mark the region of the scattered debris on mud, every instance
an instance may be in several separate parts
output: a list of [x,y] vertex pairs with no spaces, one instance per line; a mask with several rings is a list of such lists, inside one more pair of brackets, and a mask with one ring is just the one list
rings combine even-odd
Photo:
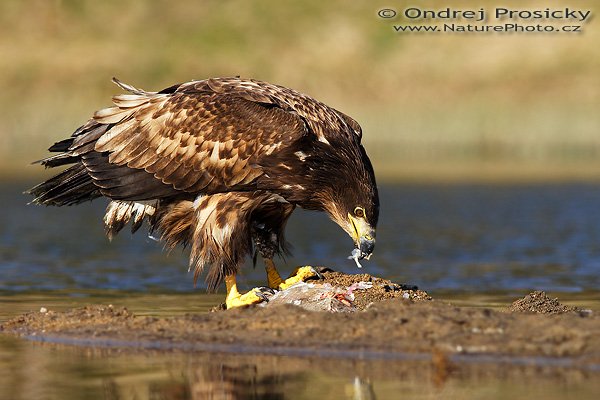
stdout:
[[[372,304],[388,299],[400,298],[405,300],[418,301],[432,300],[428,294],[414,286],[397,284],[385,279],[374,277],[368,274],[355,274],[351,275],[320,268],[321,279],[311,281],[307,283],[301,282],[285,290],[276,292],[268,301],[259,305],[263,307],[271,307],[290,304],[312,311],[347,312],[364,311]],[[224,303],[219,310],[225,310]]]
[[325,279],[319,283],[346,288],[357,285],[352,291],[358,312],[314,312],[289,304],[270,307],[252,307],[229,310],[225,312],[207,313],[165,318],[134,315],[124,308],[92,305],[64,312],[56,312],[47,309],[25,314],[4,323],[0,328],[5,333],[66,342],[139,348],[182,349],[189,351],[223,350],[223,346],[244,347],[271,353],[275,349],[300,349],[317,354],[324,349],[328,351],[369,351],[388,355],[395,353],[487,354],[525,356],[571,357],[597,364],[600,357],[600,319],[594,312],[567,307],[541,293],[535,292],[514,303],[510,309],[501,311],[484,308],[460,307],[433,300],[424,292],[365,274],[347,275],[336,272],[324,272]]
[[[373,304],[384,300],[398,298],[413,301],[427,301],[432,299],[427,293],[418,289],[415,285],[398,284],[386,279],[372,276],[368,274],[349,274],[333,271],[325,267],[315,267],[321,275],[321,279],[315,279],[305,283],[299,283],[283,291],[279,291],[269,298],[269,302],[261,303],[260,307],[270,307],[291,304],[312,311],[348,312],[363,311]],[[213,312],[226,310],[225,302],[212,309]]]
[[355,296],[353,304],[358,310],[364,310],[373,303],[380,302],[384,300],[398,298],[417,302],[422,301],[431,300],[431,298],[426,292],[419,290],[416,286],[404,285],[394,283],[389,280],[372,276],[368,274],[345,274],[340,272],[330,271],[324,271],[322,274],[324,278],[322,281],[314,281],[318,283],[330,284],[336,287],[347,288],[365,281],[373,284],[369,289],[358,289],[353,291]]

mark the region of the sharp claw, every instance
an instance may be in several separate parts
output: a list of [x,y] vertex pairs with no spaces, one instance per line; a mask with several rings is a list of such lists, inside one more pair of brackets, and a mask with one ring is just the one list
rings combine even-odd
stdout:
[[314,275],[309,276],[303,279],[306,283],[306,281],[315,280],[323,280],[325,279],[322,273],[314,267],[310,266],[306,266]]
[[268,287],[256,287],[254,293],[255,293],[257,297],[261,298],[264,302],[268,302],[271,296],[272,296],[277,292],[273,289]]
[[311,267],[311,271],[315,273],[315,274],[318,279],[323,280],[324,278],[324,277],[321,272],[316,269],[317,268]]
[[277,291],[278,290],[268,287],[260,287],[261,292],[267,294],[267,293],[271,295],[275,294]]
[[255,292],[258,298],[259,297],[262,301],[266,302],[269,302],[269,297],[261,292],[257,291],[258,292]]

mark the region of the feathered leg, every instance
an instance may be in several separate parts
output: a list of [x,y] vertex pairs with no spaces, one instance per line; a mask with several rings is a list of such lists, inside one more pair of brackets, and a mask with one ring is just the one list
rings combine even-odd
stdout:
[[260,222],[255,222],[252,227],[252,235],[256,251],[261,254],[264,261],[268,284],[271,289],[284,290],[295,284],[315,277],[322,278],[322,276],[311,266],[298,267],[290,277],[284,280],[279,273],[272,259],[276,253],[281,253],[281,248],[284,241],[282,237],[283,233],[283,225],[277,226],[277,222],[287,219],[292,209],[282,211],[283,218],[270,223]]
[[273,289],[278,289],[283,282],[283,281],[272,259],[263,257],[265,264],[265,268],[267,276],[268,286]]

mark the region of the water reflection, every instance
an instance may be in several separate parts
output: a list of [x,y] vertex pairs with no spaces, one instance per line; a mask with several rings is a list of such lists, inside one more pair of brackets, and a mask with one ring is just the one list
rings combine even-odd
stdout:
[[390,360],[325,359],[278,356],[164,352],[146,351],[142,353],[129,350],[75,347],[31,342],[0,336],[0,379],[1,397],[8,399],[120,399],[395,399],[399,398],[416,399],[458,398],[515,399],[543,398],[548,400],[573,398],[578,400],[595,399],[600,389],[600,372],[552,367],[516,365],[462,363],[448,367],[428,359]]

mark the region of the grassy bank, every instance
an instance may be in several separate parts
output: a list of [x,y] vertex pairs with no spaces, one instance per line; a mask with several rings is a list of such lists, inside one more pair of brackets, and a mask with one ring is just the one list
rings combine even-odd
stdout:
[[[112,75],[148,90],[158,90],[177,82],[214,76],[241,75],[275,82],[304,91],[354,116],[364,126],[366,146],[382,176],[391,179],[486,179],[491,175],[505,179],[593,179],[600,154],[600,73],[600,23],[594,19],[584,25],[582,34],[438,34],[395,34],[392,25],[403,21],[377,18],[377,6],[370,2],[308,1],[301,4],[258,1],[149,2],[29,1],[8,0],[0,3],[0,102],[4,114],[0,122],[0,175],[39,175],[39,169],[23,167],[30,161],[41,157],[50,143],[68,135],[95,110],[110,104],[110,96],[119,90],[109,82]],[[569,2],[506,1],[501,6],[519,9],[575,7]],[[470,1],[431,1],[421,7],[466,9],[474,7]],[[597,12],[598,1],[575,6]],[[415,5],[401,0],[393,5],[398,9]]]

